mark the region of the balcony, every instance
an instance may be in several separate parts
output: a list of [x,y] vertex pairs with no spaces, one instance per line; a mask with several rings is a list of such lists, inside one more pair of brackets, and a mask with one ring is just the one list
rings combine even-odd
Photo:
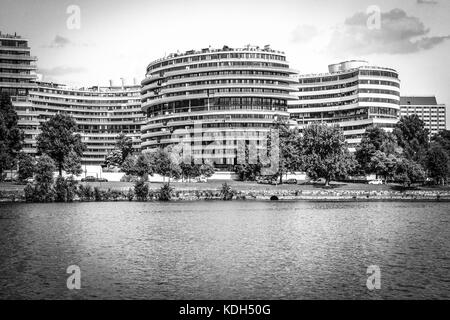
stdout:
[[17,60],[33,61],[37,61],[37,57],[35,56],[22,55],[6,54],[0,54],[0,59]]

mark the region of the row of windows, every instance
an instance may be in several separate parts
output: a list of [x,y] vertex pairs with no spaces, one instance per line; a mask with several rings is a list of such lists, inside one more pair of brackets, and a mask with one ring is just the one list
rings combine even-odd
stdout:
[[[59,90],[51,89],[39,87],[37,89],[38,92],[62,95],[78,96],[85,97],[128,97],[139,96],[141,92],[135,90],[128,92],[93,92],[85,91],[81,92],[77,91]],[[67,99],[71,101],[78,102],[82,102],[85,100]],[[63,99],[61,98],[52,98],[50,99]],[[102,99],[98,101],[103,101]],[[126,101],[128,100],[123,100]]]
[[148,71],[152,70],[169,65],[184,63],[194,62],[199,61],[213,60],[224,59],[260,59],[273,60],[286,61],[285,56],[271,54],[257,53],[242,53],[232,52],[230,53],[225,53],[206,55],[187,57],[169,60],[158,63],[153,65],[148,68]]
[[391,90],[377,89],[359,89],[359,93],[377,94],[388,94],[398,96],[400,96],[400,92],[398,91]]
[[315,83],[328,82],[342,80],[348,79],[354,77],[355,77],[359,74],[357,72],[353,72],[353,73],[344,74],[340,75],[328,76],[321,77],[303,78],[299,79],[299,83],[302,84],[308,84]]
[[352,81],[354,82],[349,82],[340,84],[325,86],[302,87],[299,88],[299,92],[321,91],[329,90],[333,90],[346,88],[356,86],[358,85],[358,81]]
[[[280,83],[279,81],[273,80],[248,79],[223,79],[221,80],[198,81],[192,82],[180,83],[167,86],[164,87],[164,89],[176,88],[183,87],[200,86],[205,85],[210,85],[233,84],[262,84],[279,85]],[[286,85],[288,84],[286,83],[282,83]]]
[[204,72],[192,73],[181,75],[176,75],[167,77],[166,80],[174,80],[194,77],[223,76],[241,75],[258,76],[274,76],[281,77],[279,76],[287,77],[286,74],[276,72],[256,70],[226,70],[222,71],[214,71]]
[[367,84],[391,86],[400,87],[400,84],[397,82],[388,81],[382,80],[359,80],[359,84]]
[[358,94],[358,90],[354,90],[350,91],[336,93],[319,95],[303,96],[298,96],[299,100],[307,100],[324,99],[337,98],[346,97]]
[[363,76],[380,76],[394,78],[398,78],[398,74],[394,72],[378,70],[359,70],[359,74]]
[[274,63],[264,62],[240,61],[229,61],[225,62],[203,63],[191,65],[169,68],[159,73],[163,77],[165,72],[171,72],[184,70],[188,70],[202,68],[226,67],[268,67],[275,68],[288,68],[287,64]]
[[382,98],[367,97],[363,97],[358,99],[360,100],[358,101],[363,102],[374,102],[389,103],[399,105],[399,100],[390,99]]

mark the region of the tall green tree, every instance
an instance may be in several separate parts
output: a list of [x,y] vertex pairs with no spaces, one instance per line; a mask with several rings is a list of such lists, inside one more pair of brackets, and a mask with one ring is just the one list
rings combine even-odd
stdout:
[[449,158],[445,149],[441,145],[437,143],[433,143],[427,154],[427,169],[429,173],[430,177],[434,179],[436,183],[444,185],[446,179],[450,172],[450,165]]
[[30,155],[25,153],[21,153],[18,158],[18,179],[23,182],[29,178],[32,178],[34,173],[36,162],[34,158]]
[[414,183],[421,182],[425,179],[426,175],[425,171],[423,168],[423,166],[415,161],[405,158],[400,158],[397,162],[394,178],[396,181],[400,182],[409,187]]
[[129,156],[133,154],[133,145],[131,137],[126,136],[123,132],[118,137],[114,148],[106,157],[105,161],[105,165],[109,167],[120,167],[126,160]]
[[[369,127],[363,135],[361,142],[357,147],[355,153],[355,157],[358,163],[358,171],[365,174],[377,173],[376,165],[380,168],[380,161],[384,159],[388,160],[390,155],[397,153],[397,145],[396,138],[393,134],[389,133],[378,127]],[[375,163],[371,160],[376,160],[376,163]],[[379,153],[383,153],[383,156]]]
[[432,140],[432,142],[439,144],[445,151],[446,152],[448,157],[450,158],[450,130],[441,130],[441,131],[433,136],[431,140]]
[[37,149],[39,154],[46,154],[54,160],[58,169],[60,177],[67,161],[68,157],[72,152],[79,157],[81,157],[86,147],[83,143],[79,134],[77,134],[77,125],[74,119],[68,115],[62,114],[57,114],[53,116],[46,122],[41,125],[41,132],[37,138]]
[[268,138],[269,143],[268,144],[269,153],[274,151],[275,148],[278,148],[279,156],[279,169],[277,174],[280,178],[280,183],[284,182],[283,181],[283,175],[298,170],[300,170],[302,165],[300,156],[301,154],[301,136],[300,132],[296,129],[290,129],[288,123],[285,121],[277,121],[274,126],[274,130],[278,130],[278,144],[274,145],[271,134]]
[[403,150],[403,154],[407,159],[415,161],[424,165],[426,158],[426,153],[429,146],[429,131],[425,127],[423,122],[415,113],[414,115],[402,117],[398,123],[396,124],[393,132],[397,139],[398,144]]
[[10,97],[7,93],[2,93],[0,97],[0,181],[3,177],[4,171],[13,167],[16,161],[19,153],[22,148],[24,138],[23,133],[18,126],[18,116],[13,107]]
[[302,163],[309,177],[314,179],[321,178],[325,178],[325,186],[329,186],[330,181],[338,176],[343,176],[355,169],[356,162],[353,156],[349,151],[342,129],[338,127],[319,124],[313,124],[303,129],[303,136],[301,141]]

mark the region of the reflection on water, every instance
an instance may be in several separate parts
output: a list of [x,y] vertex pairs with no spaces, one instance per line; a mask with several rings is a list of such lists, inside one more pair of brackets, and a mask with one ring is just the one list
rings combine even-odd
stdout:
[[[447,203],[417,203],[385,202],[373,203],[251,202],[205,202],[135,203],[11,204],[0,204],[0,298],[41,298],[74,299],[89,298],[204,299],[297,299],[340,298],[345,299],[364,298],[450,298],[450,220]],[[69,265],[78,265],[81,269],[81,291],[71,291],[66,288],[66,270]],[[381,269],[381,290],[369,291],[366,286],[368,265],[378,265]]]

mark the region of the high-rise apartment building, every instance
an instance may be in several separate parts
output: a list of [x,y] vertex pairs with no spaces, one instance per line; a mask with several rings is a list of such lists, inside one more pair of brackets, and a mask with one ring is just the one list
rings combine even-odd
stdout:
[[415,114],[424,122],[425,126],[429,131],[431,136],[435,134],[442,130],[446,130],[446,108],[445,104],[438,104],[435,96],[402,96],[400,100],[401,116],[409,116]]
[[399,118],[400,82],[397,71],[393,69],[369,65],[367,61],[351,61],[329,65],[329,73],[308,75],[300,75],[295,94],[299,100],[288,102],[288,109],[291,119],[296,121],[300,129],[309,124],[317,122],[341,126],[350,147],[354,148],[360,141],[367,127],[372,126],[378,126],[390,132]]
[[135,152],[140,152],[140,146],[141,124],[144,123],[145,118],[141,110],[139,85],[81,88],[70,88],[64,85],[49,83],[37,82],[37,87],[28,93],[31,107],[27,112],[31,118],[24,129],[30,143],[26,150],[31,153],[36,152],[36,138],[41,123],[48,120],[53,114],[64,113],[73,117],[78,126],[78,130],[87,148],[82,157],[83,165],[101,165],[104,161],[107,154],[114,148],[118,135],[123,133],[132,139]]
[[[296,89],[291,86],[296,80],[292,77],[296,72],[290,68],[284,53],[272,49],[268,46],[261,48],[253,46],[238,49],[225,46],[221,49],[205,49],[198,51],[191,50],[181,54],[173,54],[150,63],[147,68],[146,77],[142,82],[142,108],[147,117],[147,123],[142,126],[142,150],[149,150],[159,147],[164,147],[178,142],[175,132],[181,132],[192,139],[192,156],[214,162],[216,166],[225,168],[236,164],[238,145],[245,143],[256,144],[256,149],[266,141],[270,130],[277,120],[288,119],[287,101],[297,99],[291,93]],[[199,126],[198,130],[202,132],[201,137],[194,136],[195,126]]]

